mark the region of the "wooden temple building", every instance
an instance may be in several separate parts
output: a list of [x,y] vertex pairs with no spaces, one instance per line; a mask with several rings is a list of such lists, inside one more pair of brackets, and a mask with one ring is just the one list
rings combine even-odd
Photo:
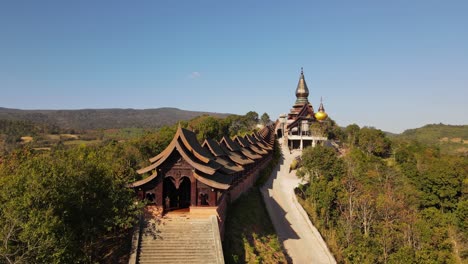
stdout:
[[223,234],[226,205],[235,200],[244,192],[252,186],[258,177],[260,170],[266,166],[271,159],[275,140],[274,125],[270,125],[259,131],[243,137],[237,136],[233,138],[225,136],[220,140],[206,139],[201,145],[197,139],[195,133],[179,126],[175,135],[171,142],[165,150],[150,159],[151,165],[138,170],[138,174],[147,175],[143,179],[130,184],[141,200],[147,200],[146,212],[155,216],[167,214],[167,212],[184,210],[189,214],[195,214],[200,213],[217,215],[220,227],[221,234]]
[[302,68],[301,71],[298,84],[295,93],[297,98],[292,108],[288,114],[281,115],[276,127],[276,131],[278,138],[282,138],[283,142],[288,145],[289,149],[302,149],[308,146],[314,146],[317,144],[322,144],[328,140],[327,138],[322,135],[316,135],[311,131],[310,126],[315,122],[322,122],[329,116],[326,114],[322,101],[319,106],[318,112],[314,112],[314,108],[308,99],[309,94],[309,90],[307,86]]

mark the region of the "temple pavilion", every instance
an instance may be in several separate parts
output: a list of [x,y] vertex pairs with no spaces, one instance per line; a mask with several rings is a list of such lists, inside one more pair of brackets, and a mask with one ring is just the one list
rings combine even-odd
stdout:
[[313,147],[318,144],[322,144],[328,140],[328,138],[322,135],[313,133],[310,128],[311,125],[316,122],[320,123],[325,121],[328,116],[321,101],[318,112],[314,112],[314,109],[312,105],[308,100],[309,92],[304,76],[303,70],[301,67],[301,71],[298,84],[295,93],[297,98],[292,108],[288,114],[281,115],[276,127],[276,132],[279,138],[282,138],[283,142],[288,145],[289,149],[302,149],[308,146],[312,146]]
[[152,214],[160,215],[174,210],[184,210],[189,213],[204,211],[209,211],[217,215],[221,222],[224,218],[226,205],[238,197],[253,185],[257,178],[260,170],[266,166],[271,159],[275,140],[274,125],[270,125],[257,132],[252,133],[243,137],[239,136],[232,138],[225,136],[219,141],[207,138],[200,144],[197,139],[195,133],[179,126],[171,142],[165,150],[150,159],[151,165],[136,171],[145,177],[141,180],[131,183],[129,187],[133,188],[141,199],[147,201],[146,211]]

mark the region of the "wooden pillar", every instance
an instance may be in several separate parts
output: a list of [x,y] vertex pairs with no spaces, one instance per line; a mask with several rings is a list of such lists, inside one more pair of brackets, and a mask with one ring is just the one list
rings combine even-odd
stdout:
[[216,190],[215,189],[211,189],[209,193],[209,202],[210,206],[216,206],[217,204]]
[[163,181],[159,181],[156,186],[155,189],[156,205],[158,206],[162,206],[163,204],[164,199],[163,194]]
[[196,180],[192,180],[191,178],[191,206],[197,206],[198,202],[197,191],[197,184]]

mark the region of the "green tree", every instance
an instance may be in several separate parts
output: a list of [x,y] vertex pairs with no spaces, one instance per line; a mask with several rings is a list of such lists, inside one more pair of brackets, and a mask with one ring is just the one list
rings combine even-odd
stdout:
[[425,207],[429,207],[433,206],[443,210],[441,211],[450,211],[454,210],[461,194],[462,182],[464,174],[454,161],[448,158],[447,158],[433,160],[430,164],[427,164],[428,167],[419,174],[420,176],[418,180],[418,186],[424,194],[421,197],[421,204]]
[[329,148],[319,145],[315,146],[317,147],[312,148],[312,147],[304,149],[302,156],[302,166],[300,170],[301,171],[299,175],[306,175],[312,178],[320,178],[322,177],[328,180],[331,180],[335,177],[342,175],[344,172],[344,167],[341,159],[339,159],[335,150],[331,148]]
[[249,111],[244,117],[245,123],[248,129],[249,127],[250,131],[252,129],[254,129],[259,120],[259,114],[254,111]]
[[261,119],[261,123],[264,125],[266,125],[271,121],[269,116],[266,112],[262,114]]
[[390,141],[381,130],[376,129],[372,128],[364,127],[359,132],[358,145],[361,149],[369,154],[375,155],[380,157],[384,157],[390,155]]
[[[125,169],[129,164],[133,164],[136,159],[132,154],[124,155],[123,147],[110,144],[100,148],[83,146],[70,149],[61,149],[48,154],[30,157],[19,165],[12,171],[3,164],[0,169],[0,239],[3,243],[0,252],[1,261],[10,262],[41,263],[74,263],[81,262],[88,263],[99,262],[108,252],[106,246],[125,235],[134,225],[139,208],[134,200],[134,193],[125,186],[131,176],[131,170]],[[13,161],[9,159],[8,166],[10,167]]]
[[207,116],[202,116],[189,121],[188,126],[190,128],[197,134],[197,138],[201,143],[205,138],[219,139],[222,137],[223,131],[222,127],[223,123],[222,123],[221,119],[206,115]]
[[360,128],[357,124],[350,124],[352,125],[348,125],[345,129],[345,133],[347,141],[347,143],[351,146],[357,146]]

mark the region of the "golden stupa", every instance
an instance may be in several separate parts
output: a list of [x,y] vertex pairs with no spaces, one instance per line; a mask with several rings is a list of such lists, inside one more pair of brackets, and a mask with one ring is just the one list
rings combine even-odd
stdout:
[[315,117],[318,121],[322,121],[326,119],[327,119],[328,115],[325,111],[324,107],[323,106],[322,100],[321,98],[321,103],[319,108],[318,111],[319,112],[316,112],[314,116],[315,116]]

